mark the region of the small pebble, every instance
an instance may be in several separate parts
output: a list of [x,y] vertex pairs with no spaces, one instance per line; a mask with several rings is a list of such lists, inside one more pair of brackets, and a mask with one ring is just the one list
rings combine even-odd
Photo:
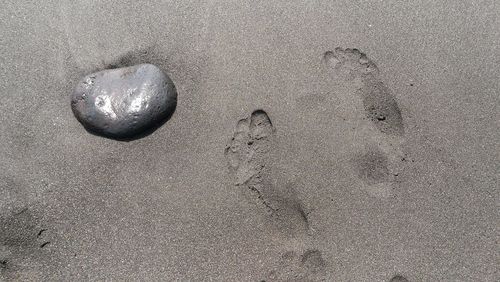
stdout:
[[151,64],[141,64],[133,66],[101,71],[85,76],[78,84],[71,96],[71,107],[76,118],[87,130],[95,134],[118,140],[134,139],[151,132],[168,120],[175,110],[177,98],[176,88],[171,79],[157,67]]

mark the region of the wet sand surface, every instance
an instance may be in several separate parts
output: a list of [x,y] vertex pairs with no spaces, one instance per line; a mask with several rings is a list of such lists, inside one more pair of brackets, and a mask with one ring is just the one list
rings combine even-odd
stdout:
[[[38,3],[3,1],[0,5],[0,114],[0,280],[54,280],[343,281],[498,281],[498,236],[500,105],[499,65],[500,5],[497,1],[420,1],[393,1],[205,1],[45,1]],[[148,62],[161,68],[174,82],[178,92],[177,109],[169,121],[150,135],[127,143],[90,135],[73,116],[69,98],[79,80],[91,72]]]

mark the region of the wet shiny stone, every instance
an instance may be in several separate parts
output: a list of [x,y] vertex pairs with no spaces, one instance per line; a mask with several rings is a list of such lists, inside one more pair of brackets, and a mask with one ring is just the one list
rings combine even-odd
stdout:
[[87,130],[95,134],[115,139],[133,139],[151,132],[165,122],[173,113],[176,107],[177,95],[176,89],[171,79],[156,66],[149,64],[142,64],[133,66],[101,71],[86,76],[78,84],[71,96],[71,107],[76,118]]

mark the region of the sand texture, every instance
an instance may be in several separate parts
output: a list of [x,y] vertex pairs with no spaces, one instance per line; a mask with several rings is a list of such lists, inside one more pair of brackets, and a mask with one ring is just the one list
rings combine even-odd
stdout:
[[[495,0],[475,1],[346,1],[68,1],[19,1],[0,1],[0,281],[425,281],[499,281],[500,91],[500,2]],[[178,105],[168,121],[149,135],[122,142],[88,133],[73,115],[69,99],[80,79],[94,72],[146,63],[157,65],[175,83]]]

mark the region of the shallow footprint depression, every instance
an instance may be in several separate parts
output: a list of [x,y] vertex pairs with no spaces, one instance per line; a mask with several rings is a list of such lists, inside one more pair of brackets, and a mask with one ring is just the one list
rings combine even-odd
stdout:
[[404,128],[403,121],[400,109],[394,97],[381,79],[378,68],[374,62],[367,57],[368,56],[357,49],[348,49],[337,48],[333,51],[328,51],[324,53],[324,59],[327,66],[333,70],[335,74],[346,80],[351,81],[360,80],[360,86],[356,93],[362,98],[366,116],[382,133],[400,136],[404,134]]

